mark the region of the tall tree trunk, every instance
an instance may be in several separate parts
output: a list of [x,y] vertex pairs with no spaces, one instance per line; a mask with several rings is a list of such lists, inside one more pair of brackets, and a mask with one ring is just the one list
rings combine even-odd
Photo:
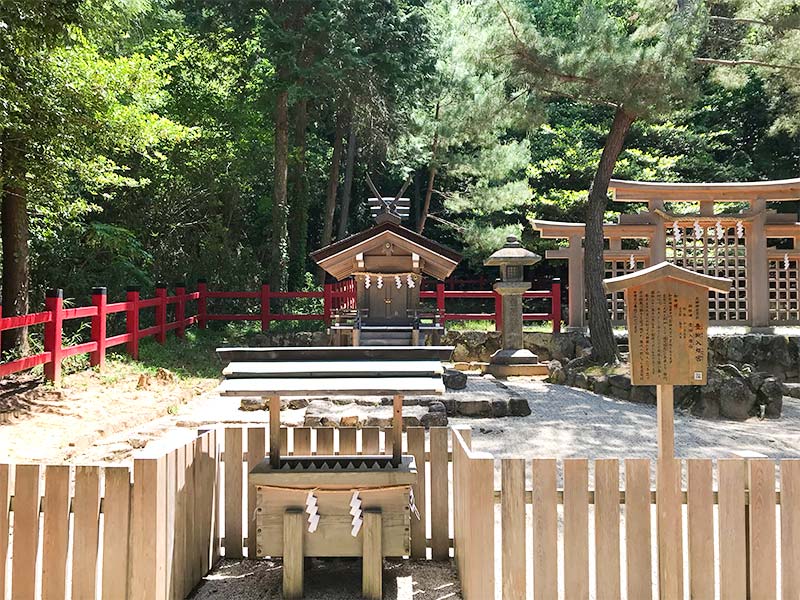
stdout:
[[[25,149],[23,140],[7,135],[3,141],[2,152],[2,170],[0,176],[3,182],[1,218],[2,222],[2,302],[3,316],[13,316],[26,314],[29,309],[29,226],[27,206],[27,190],[25,184]],[[16,349],[23,354],[28,352],[27,328],[12,329],[2,332],[2,350]]]
[[333,232],[333,223],[336,205],[336,200],[341,159],[343,151],[344,124],[342,117],[337,117],[333,143],[333,151],[329,173],[321,243],[321,248],[331,244]]
[[617,361],[619,354],[614,336],[603,283],[605,270],[604,257],[604,238],[603,229],[604,215],[607,205],[608,186],[614,170],[615,165],[635,116],[625,111],[624,107],[618,107],[592,183],[589,191],[585,230],[584,251],[585,286],[588,304],[588,318],[594,359],[602,364]]
[[357,141],[354,128],[351,123],[349,132],[345,165],[345,174],[343,187],[342,200],[338,232],[338,239],[344,238],[347,232],[354,171],[355,160],[357,147]]
[[285,289],[287,266],[287,241],[288,233],[287,228],[288,214],[287,191],[288,147],[288,91],[284,90],[279,93],[276,100],[275,115],[274,181],[272,215],[272,230],[270,254],[269,275],[268,280],[272,289],[276,290]]
[[289,289],[301,290],[305,282],[309,200],[306,173],[306,138],[308,119],[308,99],[301,99],[294,107],[295,125],[294,150],[291,163],[292,173],[292,193],[291,212],[293,218],[289,220],[288,229],[289,240],[288,275]]
[[434,181],[437,173],[436,160],[436,155],[439,143],[439,138],[438,123],[440,112],[440,105],[438,101],[435,110],[435,115],[434,120],[436,124],[436,128],[433,139],[431,149],[431,161],[426,191],[421,214],[418,223],[417,228],[418,234],[423,232],[430,209],[431,200],[433,191]]

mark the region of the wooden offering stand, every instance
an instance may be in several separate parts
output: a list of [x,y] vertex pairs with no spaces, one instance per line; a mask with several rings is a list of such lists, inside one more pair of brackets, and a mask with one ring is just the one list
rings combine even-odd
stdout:
[[[402,455],[402,406],[404,394],[439,395],[444,392],[442,360],[449,359],[453,347],[323,347],[319,348],[288,348],[218,349],[219,355],[230,364],[222,371],[226,378],[220,386],[220,395],[269,398],[270,422],[270,455],[249,473],[249,482],[256,487],[257,556],[282,556],[284,560],[283,595],[287,598],[301,598],[303,594],[303,557],[363,557],[362,594],[370,600],[382,598],[382,561],[384,556],[410,555],[410,515],[413,505],[411,486],[417,482],[417,466],[412,455]],[[280,397],[285,396],[393,396],[392,455],[322,455],[281,457],[280,452]]]

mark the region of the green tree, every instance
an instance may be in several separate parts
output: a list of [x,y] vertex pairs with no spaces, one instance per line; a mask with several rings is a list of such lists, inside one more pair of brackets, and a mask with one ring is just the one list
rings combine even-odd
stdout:
[[[51,3],[26,1],[4,3],[0,19],[0,61],[2,65],[0,123],[2,131],[3,237],[3,294],[6,315],[28,312],[31,256],[30,235],[54,235],[63,220],[96,210],[99,198],[111,196],[116,188],[138,185],[110,155],[114,153],[141,154],[164,138],[176,139],[185,134],[182,128],[154,113],[160,101],[161,77],[151,61],[140,54],[120,55],[104,50],[103,43],[144,9],[134,3],[115,10],[88,2]],[[3,349],[24,346],[25,329],[4,332]]]

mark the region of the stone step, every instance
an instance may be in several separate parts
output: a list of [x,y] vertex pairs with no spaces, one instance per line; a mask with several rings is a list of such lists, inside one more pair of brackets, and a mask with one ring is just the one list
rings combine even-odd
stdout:
[[411,339],[403,340],[393,339],[389,340],[379,339],[364,339],[362,338],[359,343],[362,346],[390,346],[407,345],[411,345]]
[[379,331],[361,330],[361,339],[369,338],[372,339],[411,339],[412,335],[411,331]]

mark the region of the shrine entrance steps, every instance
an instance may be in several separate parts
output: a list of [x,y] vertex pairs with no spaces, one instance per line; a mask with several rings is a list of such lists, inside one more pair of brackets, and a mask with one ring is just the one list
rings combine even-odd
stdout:
[[411,326],[396,325],[365,325],[361,327],[360,336],[360,346],[409,346],[413,345],[412,339],[413,329]]

